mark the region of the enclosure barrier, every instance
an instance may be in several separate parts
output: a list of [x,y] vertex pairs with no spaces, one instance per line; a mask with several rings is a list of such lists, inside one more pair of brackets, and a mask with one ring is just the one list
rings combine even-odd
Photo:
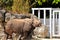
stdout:
[[[43,21],[44,19],[44,25],[46,25],[46,10],[49,10],[49,30],[50,38],[55,37],[60,37],[60,31],[59,33],[60,29],[60,26],[59,28],[60,24],[60,9],[58,8],[32,8],[32,13],[34,16],[35,12],[34,14],[35,10],[38,10],[38,19],[40,19],[40,13],[41,15],[40,10],[43,10],[44,12],[44,16]],[[55,24],[56,22],[56,26]],[[56,27],[57,25],[57,29]],[[55,31],[56,30],[58,31]],[[57,33],[56,34],[56,32],[57,32]]]

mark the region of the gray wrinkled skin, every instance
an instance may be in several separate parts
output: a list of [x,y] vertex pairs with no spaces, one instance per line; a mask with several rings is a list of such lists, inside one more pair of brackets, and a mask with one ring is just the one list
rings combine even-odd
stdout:
[[36,27],[40,27],[41,25],[40,21],[35,19],[34,20],[32,19],[27,18],[25,19],[15,19],[8,21],[5,27],[5,32],[10,35],[7,36],[12,36],[12,33],[22,34],[20,35],[23,36],[23,39],[29,35],[34,29]]

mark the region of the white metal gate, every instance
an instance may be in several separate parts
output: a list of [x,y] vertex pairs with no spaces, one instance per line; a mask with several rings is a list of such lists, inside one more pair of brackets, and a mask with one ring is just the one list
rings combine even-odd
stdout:
[[52,36],[56,37],[60,37],[60,10],[53,10],[53,32],[52,30],[53,35]]
[[[40,19],[40,13],[41,15],[40,10],[43,10],[44,12],[44,16],[43,21],[44,19],[44,25],[46,25],[46,10],[49,10],[49,28],[50,38],[55,37],[56,35],[56,37],[60,36],[60,31],[59,33],[60,29],[60,26],[59,28],[60,24],[60,20],[59,22],[60,18],[60,10],[58,8],[57,10],[53,8],[32,8],[32,14],[34,14],[34,10],[38,10],[38,19]],[[58,21],[57,25],[56,25],[54,24]],[[57,26],[57,29],[55,29],[56,27]],[[56,22],[55,23],[55,21],[56,21]],[[58,31],[55,31],[56,30]],[[56,34],[56,32],[57,32],[57,33]]]

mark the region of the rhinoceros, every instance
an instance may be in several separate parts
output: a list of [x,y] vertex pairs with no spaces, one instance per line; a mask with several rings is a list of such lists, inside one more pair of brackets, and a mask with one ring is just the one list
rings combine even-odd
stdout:
[[40,27],[41,25],[41,24],[40,20],[35,19],[31,19],[27,18],[25,19],[17,19],[9,20],[6,25],[5,28],[5,33],[6,33],[8,38],[12,38],[12,34],[14,33],[19,34],[21,35],[20,40],[21,40],[22,37],[23,39],[23,40],[28,37],[31,32],[37,27]]

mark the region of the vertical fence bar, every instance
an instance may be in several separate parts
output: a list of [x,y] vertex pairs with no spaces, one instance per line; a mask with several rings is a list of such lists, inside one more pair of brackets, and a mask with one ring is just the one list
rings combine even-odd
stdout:
[[46,24],[46,20],[45,22],[46,18],[46,10],[44,8],[44,25]]
[[50,38],[52,38],[52,34],[51,23],[51,8],[50,10]]
[[40,19],[40,10],[38,10],[38,19]]
[[34,9],[32,7],[32,13],[34,16]]
[[56,14],[56,25],[57,23],[57,12]]
[[60,10],[59,13],[59,27],[58,25],[59,29],[59,35],[60,33]]
[[53,12],[53,37],[54,35],[54,23],[55,25],[54,20],[55,15],[54,14],[54,10]]

